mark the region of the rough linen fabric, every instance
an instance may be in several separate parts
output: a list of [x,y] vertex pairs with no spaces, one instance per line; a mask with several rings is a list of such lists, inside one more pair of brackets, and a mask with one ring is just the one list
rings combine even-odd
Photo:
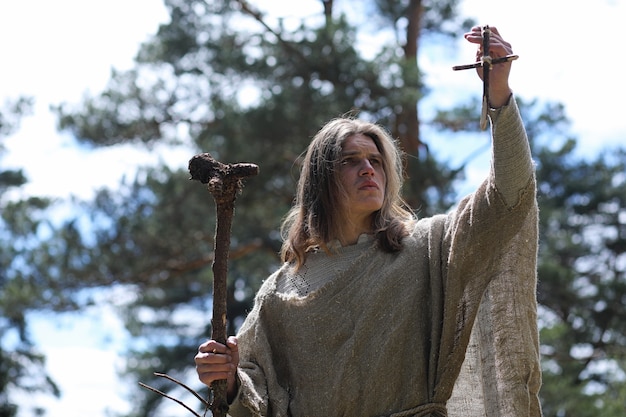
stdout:
[[[494,126],[494,162],[489,176],[476,192],[462,200],[453,212],[413,222],[401,252],[392,254],[382,252],[370,236],[362,236],[357,245],[334,247],[333,254],[311,253],[302,269],[296,273],[287,264],[265,281],[239,334],[240,365],[238,372],[240,390],[229,411],[232,416],[285,416],[302,417],[325,416],[537,416],[541,414],[536,398],[540,377],[538,365],[535,292],[535,265],[537,241],[535,183],[525,136],[515,102],[490,115]],[[519,160],[520,148],[526,156]]]
[[[523,416],[536,417],[542,415],[538,394],[541,384],[541,376],[539,350],[539,336],[537,326],[536,280],[538,229],[538,213],[536,208],[529,212],[519,233],[510,241],[502,259],[497,266],[496,276],[489,284],[483,298],[473,330],[461,373],[455,385],[452,397],[448,402],[448,413],[450,417],[482,416],[491,417]],[[511,142],[515,132],[524,129],[519,118],[499,118],[498,112],[492,112],[491,118],[495,121],[493,135],[499,139],[494,145],[494,170],[498,172],[497,178],[507,178],[507,185],[502,185],[497,181],[499,190],[515,205],[516,173],[523,172],[526,161],[522,158],[517,157],[516,143]],[[507,131],[512,134],[500,135],[498,131]]]

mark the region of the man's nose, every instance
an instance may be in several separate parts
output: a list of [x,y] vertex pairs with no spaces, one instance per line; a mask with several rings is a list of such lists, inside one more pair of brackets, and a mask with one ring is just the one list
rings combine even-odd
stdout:
[[368,159],[364,159],[361,165],[360,171],[360,175],[364,176],[368,176],[374,175],[375,171],[371,163]]

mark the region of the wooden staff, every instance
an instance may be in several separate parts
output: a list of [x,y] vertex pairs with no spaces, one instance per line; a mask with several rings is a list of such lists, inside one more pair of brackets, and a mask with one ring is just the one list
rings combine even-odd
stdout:
[[[222,344],[226,344],[227,333],[226,329],[227,317],[227,280],[228,258],[232,220],[234,213],[234,204],[236,197],[242,186],[242,179],[258,174],[259,169],[257,165],[248,163],[224,164],[216,160],[208,153],[203,153],[195,156],[189,161],[189,170],[192,180],[197,180],[206,185],[209,191],[213,196],[216,204],[216,228],[214,248],[214,257],[212,266],[213,274],[213,302],[212,333],[211,338]],[[213,395],[209,405],[214,417],[225,417],[228,411],[227,390],[227,379],[212,382],[211,388]]]
[[489,99],[489,72],[494,65],[515,60],[519,58],[519,56],[513,54],[498,58],[492,58],[489,54],[489,46],[491,31],[488,25],[484,25],[481,30],[482,36],[482,56],[480,61],[472,64],[465,65],[453,66],[453,70],[463,70],[475,68],[483,68],[483,92],[480,125],[481,129],[485,131],[487,124],[487,115],[490,104]]

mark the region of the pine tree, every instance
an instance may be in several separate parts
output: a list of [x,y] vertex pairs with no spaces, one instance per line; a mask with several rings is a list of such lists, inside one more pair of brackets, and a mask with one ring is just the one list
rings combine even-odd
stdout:
[[[383,45],[375,58],[365,59],[357,48],[357,30],[327,2],[321,2],[319,19],[303,20],[295,32],[286,29],[245,1],[170,1],[166,2],[172,19],[139,51],[135,70],[113,73],[108,90],[74,108],[64,104],[57,108],[61,127],[72,131],[78,139],[96,146],[114,146],[121,143],[151,144],[183,141],[192,145],[193,153],[208,151],[223,162],[254,162],[260,166],[260,175],[247,181],[236,207],[231,255],[229,315],[232,332],[251,307],[252,299],[261,282],[277,267],[280,236],[278,228],[293,199],[299,158],[311,138],[326,120],[346,114],[381,122],[401,142],[407,154],[407,197],[423,216],[446,208],[455,199],[451,183],[459,174],[436,161],[418,135],[417,102],[423,93],[416,58],[418,38],[422,33],[437,31],[441,20],[457,35],[466,28],[453,12],[456,2],[408,2],[401,7],[389,1],[369,5],[394,32],[405,18],[412,22],[399,43]],[[102,226],[94,225],[95,243],[71,248],[69,267],[62,275],[92,286],[122,285],[135,295],[126,312],[127,327],[136,338],[128,371],[153,386],[167,390],[167,384],[151,377],[153,370],[183,378],[200,340],[208,334],[214,217],[212,201],[206,190],[187,180],[189,173],[158,168],[143,170],[133,182],[123,184],[119,190],[101,190],[88,212]],[[138,402],[137,415],[151,415],[160,400],[143,392],[143,402]]]
[[[448,167],[428,153],[428,139],[421,134],[417,103],[427,92],[416,61],[419,41],[432,32],[459,35],[469,25],[456,15],[457,1],[378,0],[367,4],[376,27],[393,32],[396,41],[382,45],[373,58],[366,59],[358,48],[359,31],[336,9],[339,2],[321,1],[319,16],[301,21],[295,30],[243,1],[167,0],[171,18],[138,53],[134,70],[113,73],[107,90],[74,106],[63,104],[56,108],[61,128],[71,131],[80,141],[97,147],[186,143],[192,154],[208,151],[223,162],[255,162],[262,168],[259,176],[247,181],[236,208],[230,264],[229,315],[232,333],[243,319],[261,282],[277,267],[280,244],[279,224],[292,202],[300,155],[315,132],[327,119],[348,114],[382,123],[399,140],[408,156],[406,196],[422,217],[447,209],[456,199],[453,180],[461,178],[463,167]],[[22,253],[51,290],[43,301],[57,310],[82,307],[88,301],[71,297],[81,289],[114,290],[125,294],[124,316],[133,340],[128,353],[127,377],[169,392],[172,384],[152,377],[154,370],[186,380],[198,344],[209,334],[211,271],[214,223],[214,203],[206,190],[189,180],[187,171],[148,166],[114,190],[102,189],[93,200],[76,207],[80,215],[55,228],[30,251]],[[545,377],[543,401],[547,416],[619,415],[624,405],[623,373],[624,369],[623,311],[624,277],[624,171],[622,150],[591,161],[572,158],[575,140],[556,146],[554,138],[563,138],[564,108],[556,104],[544,109],[536,103],[521,103],[537,162],[542,235],[539,276]],[[430,123],[444,130],[477,129],[479,104],[472,102],[442,112]],[[163,398],[138,388],[131,388],[135,416],[159,415]],[[10,223],[20,224],[16,209]],[[612,373],[601,372],[608,364]]]
[[[27,183],[27,179],[21,169],[0,169],[0,417],[12,417],[17,415],[19,407],[13,396],[19,392],[24,393],[45,392],[59,397],[60,392],[45,370],[45,358],[33,343],[28,332],[27,314],[47,302],[51,293],[43,283],[45,279],[37,268],[31,264],[38,236],[46,226],[43,214],[45,209],[49,207],[51,202],[46,199],[36,197],[10,198],[9,194]],[[13,101],[7,101],[0,111],[0,141],[14,133],[19,127],[21,118],[31,112],[33,102],[31,98],[22,97]],[[0,156],[5,150],[0,142]]]

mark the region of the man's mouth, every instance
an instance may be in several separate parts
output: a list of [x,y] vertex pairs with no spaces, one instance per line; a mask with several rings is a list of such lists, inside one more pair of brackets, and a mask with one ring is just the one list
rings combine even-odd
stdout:
[[359,189],[379,189],[378,184],[372,181],[366,181],[359,186]]

